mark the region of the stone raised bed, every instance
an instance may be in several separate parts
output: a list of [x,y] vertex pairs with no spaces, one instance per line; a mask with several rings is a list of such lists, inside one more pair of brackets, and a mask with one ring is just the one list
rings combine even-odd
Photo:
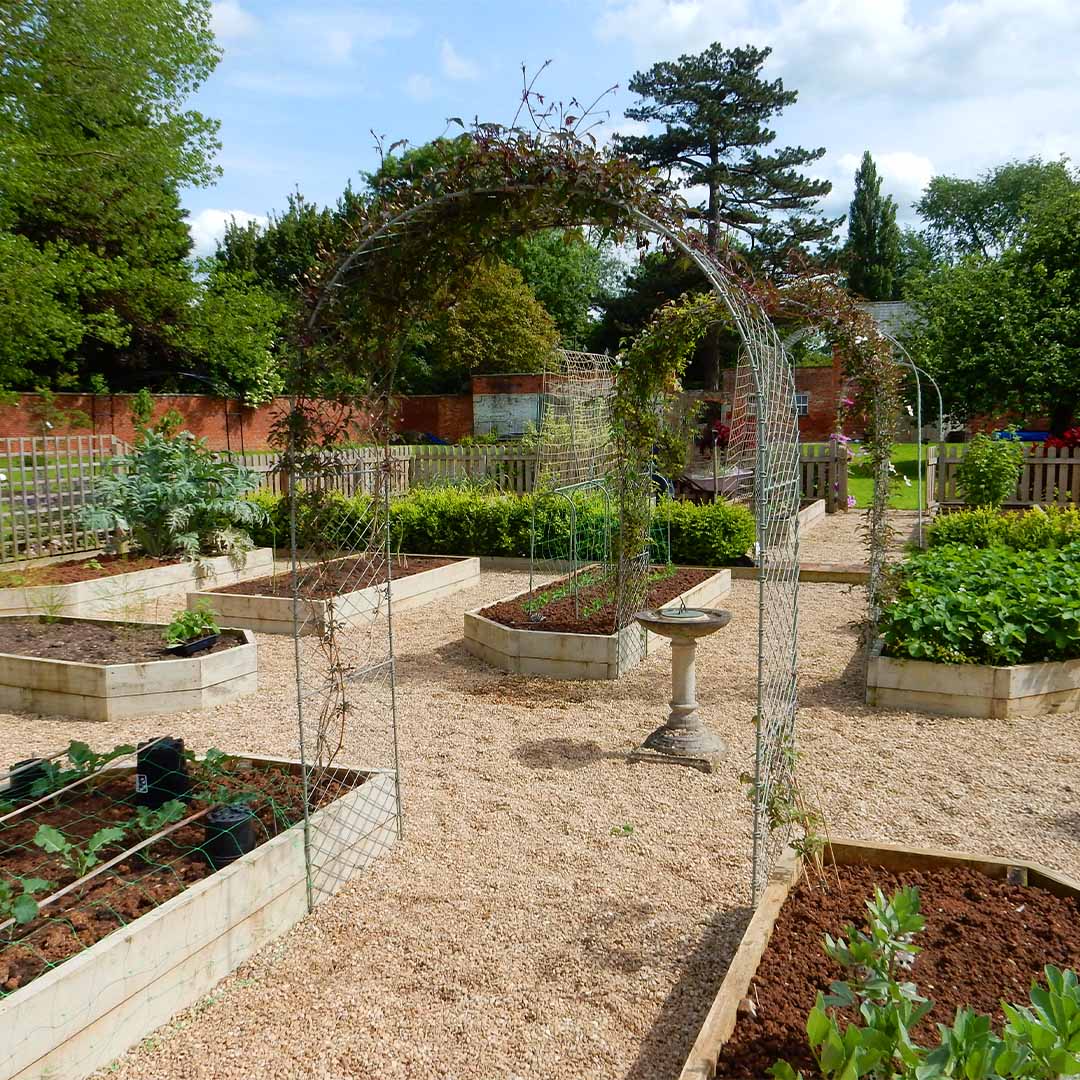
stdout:
[[[254,637],[246,630],[222,630],[240,642],[235,647],[189,657],[139,663],[97,664],[0,653],[0,709],[16,712],[71,716],[89,720],[110,720],[207,708],[257,690],[257,657]],[[113,620],[62,620],[66,623],[78,621],[109,622]]]
[[[650,651],[670,644],[667,640],[643,629],[636,624],[609,635],[512,629],[484,616],[479,608],[464,613],[464,643],[468,651],[494,667],[513,673],[567,680],[615,680],[638,663]],[[681,597],[687,606],[711,607],[731,591],[731,572],[725,569],[716,571],[713,575],[669,602],[664,606],[677,606]],[[526,589],[506,599],[512,599],[528,594]]]
[[[192,609],[201,604],[209,605],[224,624],[272,634],[292,634],[294,630],[294,601],[291,597],[263,596],[215,591],[196,591],[188,593],[187,606]],[[408,611],[457,592],[477,582],[480,575],[480,560],[476,557],[460,557],[445,565],[394,579],[391,583],[391,597],[395,612]],[[339,595],[332,600],[300,600],[300,620],[304,634],[322,634],[332,606],[334,619],[340,626],[367,625],[386,611],[385,585],[373,585],[356,591]],[[407,555],[407,559],[423,560],[424,556]]]
[[[304,852],[304,831],[302,822],[201,881],[0,1001],[0,1080],[79,1080],[105,1065],[212,989],[214,985],[266,944],[283,934],[307,914],[307,879]],[[311,816],[311,846],[317,853],[316,900],[330,896],[357,871],[390,848],[398,837],[398,796],[393,773],[363,769],[366,782]],[[298,767],[297,763],[257,757],[254,761]],[[338,768],[342,780],[357,773]]]
[[270,548],[259,548],[247,553],[242,562],[235,562],[228,556],[219,556],[194,562],[183,561],[131,572],[64,584],[18,587],[0,589],[0,616],[44,613],[67,616],[96,616],[120,618],[160,596],[190,589],[225,585],[263,575],[273,566],[273,554]]
[[[803,873],[802,861],[789,848],[778,861],[680,1074],[678,1080],[713,1080],[721,1052],[735,1030],[740,1012],[740,1005],[746,998],[785,901]],[[929,871],[960,867],[993,879],[1035,886],[1055,895],[1080,898],[1080,883],[1036,864],[1014,860],[941,850],[913,848],[881,843],[834,839],[827,846],[824,854],[825,864],[872,866],[894,871],[918,870]]]
[[946,715],[992,718],[1080,711],[1080,659],[1009,666],[956,665],[881,656],[882,643],[879,639],[873,647],[867,669],[866,703],[880,707]]

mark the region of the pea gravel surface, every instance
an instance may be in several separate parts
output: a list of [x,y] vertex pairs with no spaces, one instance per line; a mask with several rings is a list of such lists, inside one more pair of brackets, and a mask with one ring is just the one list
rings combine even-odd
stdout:
[[[505,675],[468,656],[461,643],[463,612],[525,588],[522,574],[488,573],[471,589],[395,619],[406,834],[396,847],[281,939],[262,950],[218,987],[99,1075],[121,1080],[344,1077],[476,1080],[655,1080],[676,1077],[748,920],[750,813],[738,775],[752,763],[757,592],[753,582],[739,582],[725,604],[735,613],[731,625],[699,645],[698,693],[706,719],[732,746],[726,766],[713,776],[674,766],[626,763],[625,754],[664,716],[669,696],[669,653],[657,653],[619,683],[557,683]],[[804,783],[823,805],[833,834],[1025,857],[1080,876],[1080,777],[1075,716],[982,721],[874,711],[862,705],[856,622],[864,609],[862,590],[840,585],[803,586],[800,737]],[[0,714],[0,748],[8,762],[82,738],[99,747],[165,732],[182,735],[192,747],[295,755],[291,639],[258,635],[260,693],[206,712],[110,723]]]

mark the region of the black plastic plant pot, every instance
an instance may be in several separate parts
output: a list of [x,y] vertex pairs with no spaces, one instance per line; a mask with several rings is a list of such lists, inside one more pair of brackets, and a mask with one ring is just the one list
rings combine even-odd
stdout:
[[189,801],[191,796],[191,779],[187,771],[187,762],[184,756],[184,743],[182,739],[168,737],[139,744],[136,774],[136,804],[155,810],[171,800]]
[[212,648],[219,641],[221,634],[215,633],[196,640],[166,647],[166,651],[173,655],[187,657]]
[[9,767],[11,773],[8,787],[4,790],[0,790],[0,798],[13,803],[20,803],[32,800],[31,789],[36,781],[45,777],[44,760],[37,758],[17,761]]
[[220,806],[210,811],[204,819],[205,841],[202,849],[209,866],[215,871],[230,865],[239,858],[254,849],[256,837],[254,815],[248,808],[239,806]]

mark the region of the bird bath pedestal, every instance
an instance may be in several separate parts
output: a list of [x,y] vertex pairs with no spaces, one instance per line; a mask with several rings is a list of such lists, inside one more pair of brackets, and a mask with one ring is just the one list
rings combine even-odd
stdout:
[[688,765],[711,773],[728,751],[722,738],[709,731],[697,714],[695,658],[697,640],[725,627],[731,619],[731,612],[716,609],[671,607],[641,611],[634,618],[649,631],[670,639],[672,652],[672,688],[671,711],[666,723],[652,732],[630,756],[630,761],[648,761]]

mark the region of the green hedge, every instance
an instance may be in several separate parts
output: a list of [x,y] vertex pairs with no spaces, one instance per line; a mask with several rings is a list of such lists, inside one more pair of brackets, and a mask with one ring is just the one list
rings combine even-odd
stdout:
[[[391,503],[391,541],[395,549],[417,554],[444,554],[529,557],[535,502],[538,534],[545,538],[547,550],[569,537],[570,511],[566,501],[542,497],[501,495],[445,487],[418,489]],[[661,499],[654,520],[654,532],[665,537],[670,523],[672,561],[681,565],[723,566],[735,562],[754,545],[754,518],[744,507],[724,502],[700,505]],[[335,496],[323,502],[316,512],[301,500],[297,522],[299,546],[312,547],[322,544],[349,546],[349,538],[362,536],[371,519],[370,499]],[[254,539],[258,545],[286,547],[290,541],[287,501],[261,492],[253,497],[267,513],[267,523],[255,531]],[[605,508],[598,498],[579,502],[578,515],[601,519]]]
[[1080,539],[1080,509],[1050,507],[1045,510],[1035,509],[1022,513],[1003,513],[990,508],[973,509],[939,515],[929,527],[927,535],[929,547],[960,544],[978,548],[1000,546],[1026,551],[1063,547]]
[[1080,658],[1080,541],[1061,548],[1027,551],[998,546],[976,549],[963,545],[942,546],[910,557],[892,574],[895,596],[886,604],[881,621],[885,655],[942,662],[1004,665]]

